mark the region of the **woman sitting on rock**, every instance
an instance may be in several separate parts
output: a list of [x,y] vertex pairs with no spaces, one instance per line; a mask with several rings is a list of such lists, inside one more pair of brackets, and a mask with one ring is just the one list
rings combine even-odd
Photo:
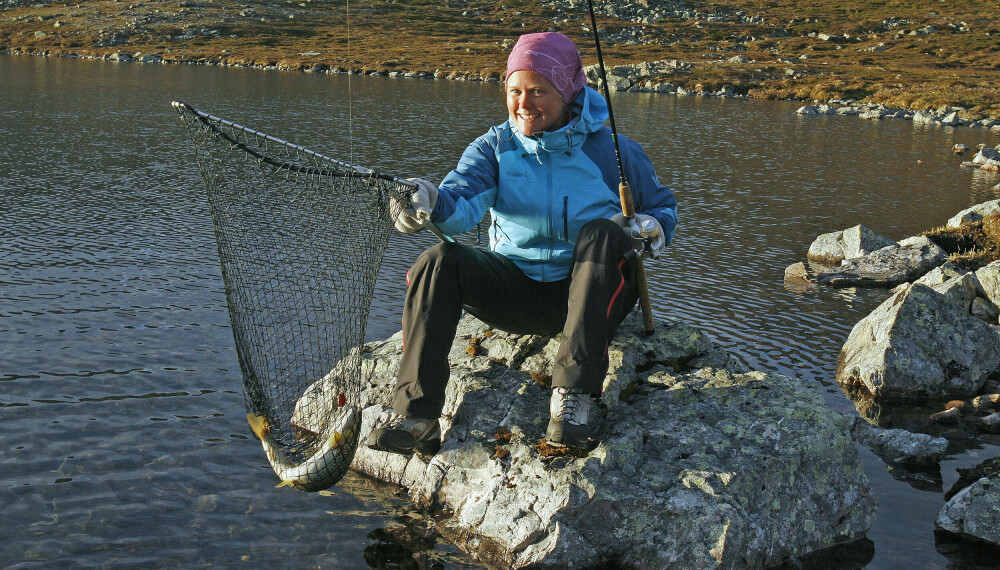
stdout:
[[[436,454],[442,440],[439,424],[449,375],[448,356],[463,309],[494,328],[518,334],[551,335],[562,331],[563,337],[554,366],[547,440],[553,445],[586,448],[590,443],[589,423],[608,368],[608,346],[617,326],[633,308],[638,297],[634,276],[635,252],[648,242],[634,233],[623,217],[618,191],[619,173],[612,134],[604,125],[609,116],[606,100],[586,84],[578,49],[567,36],[557,33],[534,33],[521,36],[509,55],[504,86],[509,119],[473,141],[439,187],[420,178],[410,206],[393,211],[396,227],[404,233],[417,231],[428,218],[448,236],[471,230],[490,211],[490,252],[451,242],[428,248],[407,273],[408,285],[402,320],[405,348],[395,390],[394,414],[386,425],[371,432],[369,447],[396,453]],[[652,164],[639,144],[619,135],[624,170],[633,192],[637,221],[655,226],[650,249],[655,257],[671,242],[677,222],[676,200],[671,190],[658,182]]]

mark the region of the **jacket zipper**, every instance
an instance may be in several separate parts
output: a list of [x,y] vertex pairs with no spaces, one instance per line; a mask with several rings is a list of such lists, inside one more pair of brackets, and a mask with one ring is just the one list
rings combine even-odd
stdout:
[[569,197],[564,195],[563,200],[563,221],[564,237],[567,242],[569,241],[568,218],[568,203]]

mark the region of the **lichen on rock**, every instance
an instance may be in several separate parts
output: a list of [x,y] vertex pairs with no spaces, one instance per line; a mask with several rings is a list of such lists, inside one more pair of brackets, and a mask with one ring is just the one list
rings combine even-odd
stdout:
[[[538,452],[548,418],[549,391],[532,377],[550,373],[559,338],[514,335],[491,330],[471,317],[464,317],[451,353],[452,372],[442,423],[444,446],[434,458],[406,457],[360,448],[352,467],[377,478],[407,488],[411,499],[431,517],[444,538],[488,564],[506,567],[580,567],[609,563],[637,567],[758,567],[772,565],[865,535],[877,508],[844,417],[828,408],[817,387],[779,374],[749,371],[699,330],[678,322],[658,322],[654,336],[644,337],[637,314],[625,321],[609,350],[611,364],[598,417],[592,422],[596,446],[587,453],[548,456]],[[402,348],[399,334],[386,341],[365,345],[361,352],[366,383],[363,437],[385,416]],[[475,353],[464,350],[477,338]]]

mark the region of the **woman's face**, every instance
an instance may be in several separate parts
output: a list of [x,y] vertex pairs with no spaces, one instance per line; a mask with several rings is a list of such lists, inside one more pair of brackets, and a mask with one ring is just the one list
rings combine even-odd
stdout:
[[523,134],[529,136],[537,132],[557,130],[567,124],[568,118],[564,110],[565,104],[561,96],[554,86],[540,74],[529,70],[519,70],[510,75],[506,83],[506,99],[508,111],[514,123]]

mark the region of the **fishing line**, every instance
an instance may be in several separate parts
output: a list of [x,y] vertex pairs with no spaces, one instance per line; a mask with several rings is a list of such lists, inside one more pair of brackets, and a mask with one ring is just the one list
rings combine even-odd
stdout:
[[351,63],[351,39],[350,16],[350,2],[347,0],[346,5],[347,48],[348,64],[348,96],[349,118],[349,152],[350,162],[354,164],[353,125],[353,98],[351,78],[353,73],[350,67]]

